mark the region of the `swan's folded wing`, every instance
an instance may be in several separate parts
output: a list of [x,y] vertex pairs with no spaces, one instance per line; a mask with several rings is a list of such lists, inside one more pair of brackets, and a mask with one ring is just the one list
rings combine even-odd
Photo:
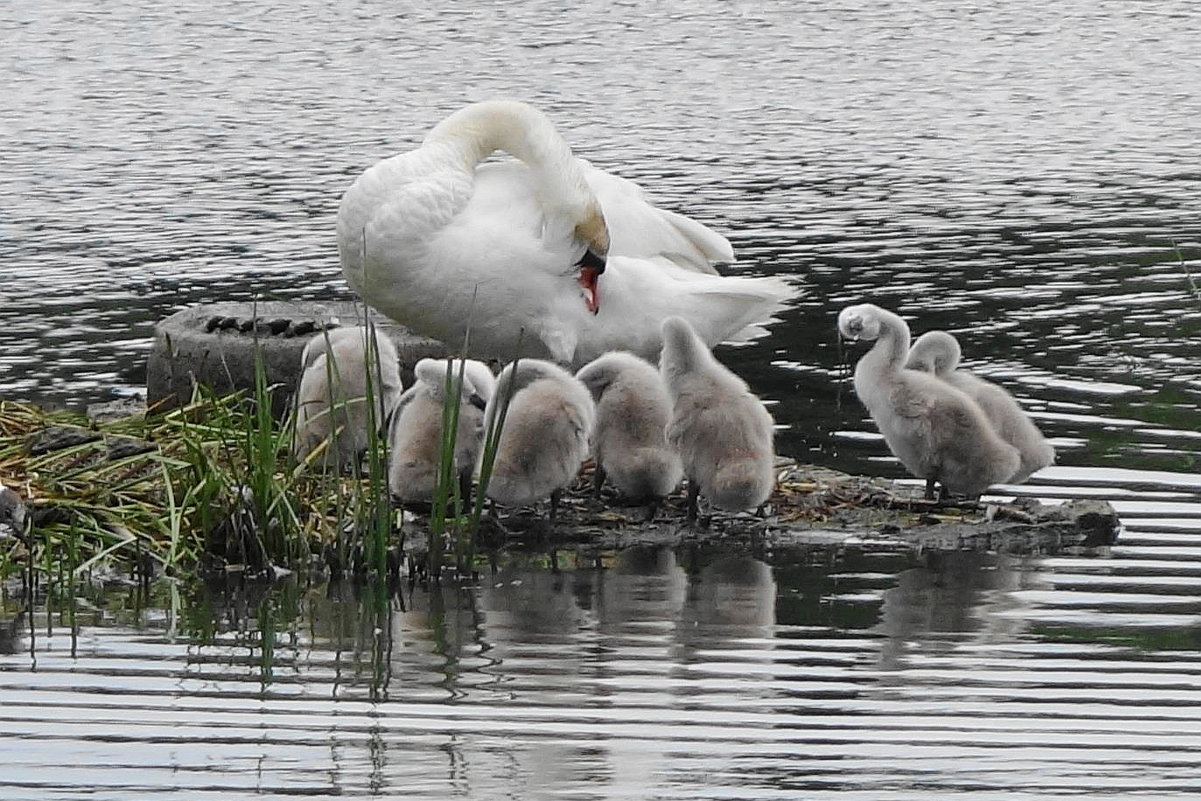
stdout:
[[[779,320],[774,316],[783,311],[789,302],[797,297],[798,291],[786,280],[776,277],[736,277],[724,276],[717,280],[708,279],[686,280],[681,282],[695,314],[692,318],[694,328],[710,348],[719,342],[742,342],[751,341],[767,334],[766,326]],[[681,274],[677,272],[673,277],[679,278]]]
[[[735,259],[732,245],[726,237],[698,222],[681,214],[667,210],[657,209],[660,215],[673,225],[678,233],[703,255],[707,262],[711,265],[715,263],[732,263]],[[715,272],[710,266],[705,272]]]
[[472,176],[452,169],[413,170],[409,158],[414,154],[403,154],[378,163],[364,171],[344,193],[339,205],[336,224],[339,251],[343,267],[354,287],[369,253],[402,254],[402,258],[413,252],[446,227],[461,211],[472,195]]
[[647,198],[643,189],[633,182],[595,168],[586,163],[585,177],[601,205],[611,239],[609,255],[650,259],[663,258],[678,266],[699,272],[716,274],[713,264],[733,262],[734,258],[732,246],[725,237],[700,223],[677,213],[657,208]]
[[946,412],[936,398],[927,393],[916,391],[907,386],[902,386],[893,392],[888,404],[894,414],[899,418],[903,418],[912,422],[928,423],[934,416],[945,416]]

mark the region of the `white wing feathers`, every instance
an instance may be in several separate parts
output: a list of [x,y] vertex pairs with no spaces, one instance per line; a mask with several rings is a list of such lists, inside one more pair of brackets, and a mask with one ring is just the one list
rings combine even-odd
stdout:
[[611,239],[609,256],[627,256],[645,259],[663,258],[683,268],[716,275],[713,264],[733,262],[734,258],[732,246],[725,237],[695,221],[673,212],[657,208],[647,198],[641,187],[631,181],[598,169],[581,159],[585,167],[585,178],[601,205]]

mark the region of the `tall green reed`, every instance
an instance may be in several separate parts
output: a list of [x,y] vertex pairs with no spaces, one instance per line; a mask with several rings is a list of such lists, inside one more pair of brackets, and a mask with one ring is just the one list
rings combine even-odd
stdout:
[[1189,294],[1197,301],[1201,301],[1201,286],[1199,286],[1179,246],[1174,244],[1175,252],[1177,260],[1184,273],[1188,287]]
[[[379,355],[378,334],[374,325],[368,320],[366,341],[367,364],[366,403],[368,436],[367,441],[367,490],[364,497],[367,504],[365,532],[369,546],[365,561],[374,567],[377,576],[385,576],[388,571],[388,553],[392,530],[392,514],[387,472],[388,458],[387,422],[383,419],[391,410],[384,410],[384,385],[382,360]],[[378,395],[380,402],[375,402]]]
[[258,343],[256,327],[255,346],[254,393],[249,416],[245,417],[244,440],[245,459],[234,463],[244,465],[246,472],[242,486],[249,486],[252,498],[256,532],[264,557],[285,564],[294,564],[300,560],[305,550],[298,534],[301,528],[298,515],[294,482],[283,468],[281,453],[289,439],[287,422],[280,426],[272,414],[273,396],[277,388],[268,384],[262,349]]
[[467,355],[467,339],[460,357],[457,379],[453,374],[454,360],[446,359],[446,365],[438,459],[434,490],[431,507],[429,543],[427,551],[427,574],[436,581],[440,580],[443,564],[444,540],[447,533],[446,517],[448,512],[452,513],[455,524],[449,529],[457,544],[462,501],[458,472],[463,468],[456,463],[457,438]]
[[[514,392],[515,381],[509,381],[503,388],[498,387],[499,397],[495,399],[498,404],[497,413],[490,417],[488,426],[485,431],[484,446],[480,463],[479,486],[468,524],[468,528],[474,538],[478,536],[484,509],[484,503],[494,466],[504,425]],[[524,327],[519,330],[517,343],[511,366],[514,375],[518,368],[525,331]]]
[[[359,368],[359,364],[339,365],[327,330],[317,335],[325,337],[326,404],[310,421],[327,415],[329,438],[296,464],[296,471],[314,477],[315,505],[333,511],[332,560],[338,570],[353,565],[359,572],[382,576],[389,572],[389,554],[393,545],[394,517],[388,485],[389,444],[388,431],[392,409],[384,375],[383,352],[379,337],[384,335],[369,318],[364,325],[362,395],[354,396],[344,390],[350,382],[346,370]],[[363,454],[346,465],[338,464],[346,455],[343,447],[332,450],[339,437],[348,436],[356,442],[360,432],[347,432],[348,425],[364,425]],[[291,418],[295,420],[300,411],[299,405],[294,403]],[[344,467],[349,469],[349,478],[340,472]]]
[[[459,476],[464,469],[474,472],[474,466],[458,465],[456,461],[458,434],[471,329],[469,323],[459,358],[457,376],[454,371],[454,361],[448,359],[446,365],[441,426],[435,488],[431,506],[430,543],[427,555],[427,574],[436,581],[440,578],[443,567],[446,538],[450,536],[455,558],[455,568],[460,574],[473,570],[486,497],[505,418],[512,395],[511,382],[502,397],[490,399],[488,403],[499,403],[497,413],[490,417],[489,425],[485,431],[477,484],[470,510],[465,508],[468,502],[466,489],[471,484],[460,485]],[[523,328],[519,334],[513,365],[519,360],[524,332]]]

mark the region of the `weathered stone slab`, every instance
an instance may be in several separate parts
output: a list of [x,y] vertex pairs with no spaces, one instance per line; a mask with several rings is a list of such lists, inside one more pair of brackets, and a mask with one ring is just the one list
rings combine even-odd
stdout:
[[445,344],[419,335],[353,302],[305,302],[271,301],[266,302],[226,302],[201,305],[182,310],[157,324],[147,371],[147,405],[161,409],[186,404],[191,397],[194,382],[203,383],[221,394],[254,388],[256,351],[261,353],[268,383],[284,388],[274,398],[275,413],[280,414],[299,381],[300,356],[309,338],[327,329],[371,323],[395,344],[409,383],[413,366],[420,358],[450,355]]

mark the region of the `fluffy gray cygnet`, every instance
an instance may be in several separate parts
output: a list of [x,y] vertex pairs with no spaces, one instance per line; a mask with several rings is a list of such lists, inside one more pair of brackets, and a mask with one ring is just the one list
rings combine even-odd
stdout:
[[838,317],[838,330],[844,338],[874,340],[876,344],[859,360],[854,373],[854,388],[893,453],[912,474],[927,481],[927,495],[932,498],[935,481],[952,493],[976,498],[992,484],[1007,481],[1017,470],[1021,460],[1018,451],[999,437],[977,404],[968,395],[933,376],[904,366],[909,354],[910,334],[908,326],[898,315],[869,303],[843,308]]
[[[399,359],[392,341],[383,333],[370,333],[366,327],[336,328],[317,334],[308,342],[301,356],[302,374],[294,402],[296,421],[294,452],[298,460],[306,459],[323,441],[329,440],[328,448],[320,459],[322,466],[349,469],[357,468],[368,445],[369,435],[382,431],[388,417],[403,392]],[[374,421],[378,431],[370,432],[368,394],[369,384],[374,402]]]
[[672,401],[672,416],[667,431],[668,440],[680,454],[689,485],[688,519],[695,519],[697,495],[702,493],[715,508],[732,511],[754,509],[766,501],[774,487],[773,420],[761,401],[751,392],[744,381],[720,363],[684,319],[672,316],[662,323],[663,346],[660,369]]
[[444,408],[447,395],[447,373],[449,364],[451,392],[458,391],[459,407],[452,468],[459,481],[460,498],[466,501],[469,496],[471,477],[482,448],[484,408],[494,392],[495,379],[486,364],[473,360],[447,360],[426,358],[419,361],[414,368],[416,382],[401,397],[394,413],[389,431],[389,459],[388,478],[391,495],[398,503],[433,500],[440,465]]
[[667,496],[679,486],[683,471],[679,455],[667,442],[665,430],[671,416],[671,401],[660,373],[654,365],[629,352],[613,351],[596,358],[575,375],[589,389],[596,404],[596,420],[591,439],[591,452],[597,463],[595,485],[598,492],[607,478],[623,496],[633,501],[653,501]]
[[495,502],[511,506],[529,505],[550,496],[552,502],[551,519],[553,523],[560,493],[577,475],[588,454],[588,441],[595,417],[594,403],[588,389],[570,373],[551,362],[535,359],[521,359],[503,369],[485,413],[484,431],[490,430],[506,397],[511,394],[497,446],[496,455],[486,493]]
[[954,336],[944,331],[930,331],[921,335],[913,344],[908,355],[907,368],[931,373],[941,380],[964,392],[976,402],[1000,437],[1019,451],[1020,463],[1017,472],[1007,479],[1009,483],[1021,483],[1036,471],[1053,463],[1055,458],[1055,450],[1012,396],[1000,386],[958,368],[961,355],[960,345]]

